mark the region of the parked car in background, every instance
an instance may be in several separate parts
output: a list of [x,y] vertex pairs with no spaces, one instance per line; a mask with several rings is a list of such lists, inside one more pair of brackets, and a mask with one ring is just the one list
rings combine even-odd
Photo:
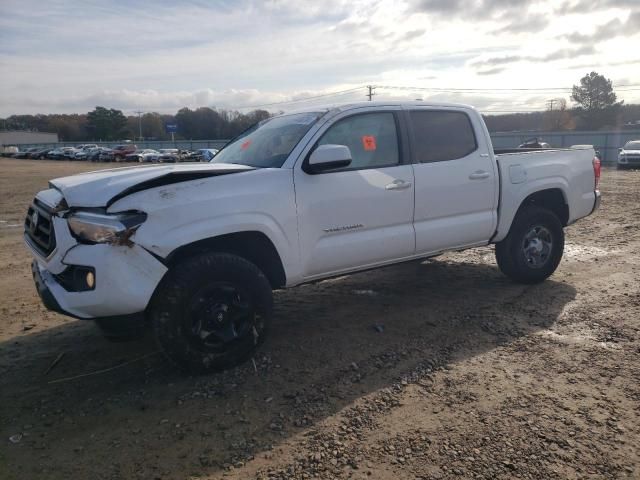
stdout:
[[180,155],[180,151],[177,149],[161,149],[159,154],[155,162],[162,163],[174,163],[179,161]]
[[63,153],[62,148],[63,147],[58,147],[49,151],[46,155],[48,159],[54,160],[58,160],[60,155],[61,157]]
[[75,149],[72,147],[61,147],[63,148],[56,149],[53,151],[49,153],[50,159],[51,158],[55,160],[63,160],[67,158],[71,151],[75,152]]
[[617,167],[620,169],[631,167],[640,167],[640,140],[628,141],[619,151],[617,165]]
[[160,148],[156,154],[149,155],[149,161],[155,163],[161,162],[160,161],[160,157],[163,155],[169,154],[173,153],[178,154],[179,150],[176,148]]
[[144,162],[144,158],[147,158],[153,155],[159,154],[158,152],[152,149],[141,149],[129,154],[125,155],[125,162],[137,162],[141,163]]
[[29,155],[33,152],[37,151],[39,147],[32,147],[14,154],[12,158],[24,159],[29,158]]
[[193,153],[192,157],[190,161],[206,162],[210,162],[218,152],[220,150],[214,149],[199,149]]
[[76,160],[76,154],[82,151],[75,147],[72,147],[70,150],[66,151],[64,155],[65,159],[72,160]]
[[0,150],[0,155],[5,156],[5,157],[12,156],[17,153],[19,152],[19,150],[17,146],[3,146]]
[[99,161],[99,155],[104,152],[109,151],[110,151],[110,149],[106,147],[98,147],[90,149],[87,152],[86,160],[94,162]]
[[114,161],[113,150],[114,149],[109,148],[105,148],[99,153],[98,160],[98,161],[103,162],[110,162]]
[[88,149],[86,150],[80,150],[75,152],[74,157],[75,160],[86,160],[88,157],[89,151]]
[[84,145],[79,145],[75,147],[79,150],[89,150],[95,148],[99,147],[98,146],[97,144],[82,144]]
[[179,157],[178,161],[181,162],[192,162],[196,161],[195,159],[196,155],[196,152],[189,150],[184,149],[179,151]]
[[519,145],[518,148],[523,149],[536,149],[551,148],[550,144],[542,141],[539,138],[535,137],[525,141],[525,142]]
[[76,147],[76,152],[74,156],[75,161],[76,160],[87,160],[90,152],[98,148],[96,144],[83,144],[85,145],[80,145]]
[[118,145],[112,149],[112,160],[118,162],[125,161],[125,157],[129,154],[133,153],[137,150],[137,146],[133,144],[121,144],[123,145]]
[[151,149],[144,149],[135,152],[126,156],[126,161],[135,161],[140,163],[151,162],[153,157],[160,155],[158,151]]
[[43,159],[47,158],[47,154],[53,149],[49,148],[38,148],[34,151],[30,152],[28,158],[35,159]]

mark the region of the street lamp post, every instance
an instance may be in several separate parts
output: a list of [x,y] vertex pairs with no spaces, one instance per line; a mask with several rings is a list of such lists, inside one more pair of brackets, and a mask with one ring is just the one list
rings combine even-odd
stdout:
[[142,111],[136,111],[133,113],[137,113],[139,118],[139,140],[142,141],[142,136],[141,119],[141,114],[145,112]]

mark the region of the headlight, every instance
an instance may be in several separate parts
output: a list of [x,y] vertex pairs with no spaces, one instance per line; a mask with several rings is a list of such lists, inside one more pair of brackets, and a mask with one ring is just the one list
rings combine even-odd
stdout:
[[131,212],[115,214],[106,214],[82,211],[78,211],[70,215],[67,220],[71,232],[81,241],[92,243],[126,244],[131,236],[135,231],[146,219],[146,214],[141,212]]

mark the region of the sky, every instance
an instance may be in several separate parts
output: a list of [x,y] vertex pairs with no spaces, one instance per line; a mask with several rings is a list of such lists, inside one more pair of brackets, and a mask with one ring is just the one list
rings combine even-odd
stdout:
[[136,111],[174,113],[180,108],[214,107],[244,111],[259,107],[272,111],[304,108],[318,104],[365,100],[366,85],[375,85],[375,100],[417,99],[460,102],[473,105],[484,112],[543,111],[551,98],[570,98],[570,87],[593,69],[612,80],[618,97],[628,103],[640,103],[640,0],[328,0],[316,1],[270,0],[260,1],[238,0],[145,1],[141,0],[0,0],[0,118],[15,114],[58,113],[84,113],[99,105],[123,110],[127,115]]

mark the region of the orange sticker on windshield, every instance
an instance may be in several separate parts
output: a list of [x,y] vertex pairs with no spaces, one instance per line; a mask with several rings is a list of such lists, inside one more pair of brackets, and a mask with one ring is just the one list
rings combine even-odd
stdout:
[[241,148],[242,150],[246,150],[251,144],[251,140],[248,140],[241,144]]
[[376,140],[375,136],[362,136],[362,141],[364,150],[367,151],[372,151],[376,150]]

